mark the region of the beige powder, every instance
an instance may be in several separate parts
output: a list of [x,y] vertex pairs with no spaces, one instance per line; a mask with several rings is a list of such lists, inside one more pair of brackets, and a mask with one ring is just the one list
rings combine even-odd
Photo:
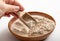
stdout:
[[[32,26],[29,28],[24,24],[22,23],[24,22],[22,22],[18,19],[12,24],[11,29],[14,33],[18,35],[27,37],[32,36],[36,36],[44,34],[46,34],[52,30],[53,28],[54,30],[55,25],[54,21],[51,20],[45,17],[36,15],[32,15],[32,17],[36,19],[37,22],[36,26],[34,22],[30,20],[26,22],[28,22],[28,25]],[[34,25],[34,26],[33,27],[33,25]]]

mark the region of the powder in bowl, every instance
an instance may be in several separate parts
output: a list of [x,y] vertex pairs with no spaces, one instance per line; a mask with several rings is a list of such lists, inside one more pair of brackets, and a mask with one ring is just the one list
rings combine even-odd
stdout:
[[[32,36],[33,37],[46,34],[49,33],[53,28],[54,30],[55,25],[55,22],[45,17],[37,15],[31,15],[34,19],[35,17],[35,19],[37,22],[36,26],[33,21],[30,20],[26,22],[28,22],[28,25],[32,26],[29,28],[24,24],[22,23],[24,22],[22,22],[18,19],[12,24],[11,29],[14,33],[21,36],[28,37]],[[35,26],[34,27],[34,25],[35,25]]]

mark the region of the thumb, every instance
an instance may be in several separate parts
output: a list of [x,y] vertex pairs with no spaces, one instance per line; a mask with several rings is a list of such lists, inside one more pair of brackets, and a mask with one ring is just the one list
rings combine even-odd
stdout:
[[12,5],[6,4],[5,7],[6,12],[15,12],[19,11],[19,6]]

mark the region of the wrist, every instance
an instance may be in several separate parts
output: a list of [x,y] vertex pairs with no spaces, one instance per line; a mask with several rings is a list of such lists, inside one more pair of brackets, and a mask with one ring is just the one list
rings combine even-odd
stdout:
[[0,3],[1,1],[0,8],[0,18],[3,17],[6,11],[5,10],[5,2],[4,4],[1,0]]

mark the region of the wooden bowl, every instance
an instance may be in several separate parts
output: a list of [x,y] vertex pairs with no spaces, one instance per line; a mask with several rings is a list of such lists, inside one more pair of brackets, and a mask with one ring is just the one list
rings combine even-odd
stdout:
[[[15,21],[19,18],[15,18],[15,17],[11,19],[8,25],[8,27],[10,31],[14,36],[23,41],[38,41],[46,39],[53,31],[54,29],[49,32],[49,33],[36,37],[26,37],[20,36],[12,32],[11,28],[12,24],[13,22],[14,24],[14,20]],[[45,13],[41,12],[28,12],[32,15],[39,15],[49,18],[49,19],[54,21],[55,23],[56,24],[55,20],[49,15]],[[55,28],[55,27],[54,26],[54,28]]]

